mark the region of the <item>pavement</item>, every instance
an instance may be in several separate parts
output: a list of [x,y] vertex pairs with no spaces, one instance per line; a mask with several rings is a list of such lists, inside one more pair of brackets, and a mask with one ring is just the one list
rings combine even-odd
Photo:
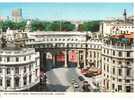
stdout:
[[[78,76],[82,76],[78,68],[56,68],[51,70],[47,72],[46,71],[47,79],[47,87],[49,91],[66,92],[64,91],[69,92],[80,92],[84,91],[82,89],[82,84],[83,84],[78,78]],[[74,88],[73,84],[72,86],[72,82],[73,78],[79,85],[79,88]],[[91,84],[89,85],[94,85],[92,84],[93,80],[92,78],[87,78],[84,76],[83,76],[85,80],[86,80]],[[91,88],[92,89],[94,86],[91,87]]]

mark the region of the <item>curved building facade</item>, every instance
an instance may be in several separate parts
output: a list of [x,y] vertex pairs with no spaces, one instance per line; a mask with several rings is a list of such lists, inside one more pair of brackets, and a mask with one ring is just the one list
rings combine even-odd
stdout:
[[40,72],[39,57],[39,53],[35,52],[35,50],[31,48],[22,48],[20,49],[1,49],[0,52],[0,91],[16,91],[25,90],[30,88],[38,83],[39,83],[40,79],[39,72]]
[[[134,79],[133,75],[134,70],[133,59],[133,38],[129,37],[131,38],[122,38],[116,39],[115,37],[113,38],[112,38],[107,41],[105,41],[102,47],[102,72],[103,78],[104,78],[102,83],[102,87],[104,91],[115,92],[133,92],[133,88],[134,84],[133,79]],[[125,35],[124,35],[125,37],[127,36]],[[127,40],[128,41],[124,41],[125,40]],[[115,41],[118,40],[120,41]],[[124,40],[122,41],[122,39]]]

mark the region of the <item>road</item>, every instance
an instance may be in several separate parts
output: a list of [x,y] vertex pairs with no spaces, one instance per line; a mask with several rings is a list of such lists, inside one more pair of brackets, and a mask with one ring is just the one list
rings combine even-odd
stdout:
[[[46,73],[47,77],[47,87],[49,90],[50,91],[65,92],[65,91],[70,92],[78,92],[82,91],[82,83],[78,78],[79,74],[77,73],[77,69],[75,68],[56,68],[54,69],[53,69],[49,71]],[[75,79],[76,81],[80,86],[79,88],[74,88],[72,84],[72,79]]]

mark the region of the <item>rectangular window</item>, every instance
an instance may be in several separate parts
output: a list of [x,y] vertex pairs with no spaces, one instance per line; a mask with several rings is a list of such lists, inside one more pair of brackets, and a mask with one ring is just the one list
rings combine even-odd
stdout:
[[92,54],[90,50],[90,57],[92,57]]
[[122,86],[120,85],[118,85],[118,91],[121,91],[122,90]]
[[127,57],[130,57],[130,52],[127,52]]
[[15,77],[15,87],[19,87],[19,77]]
[[106,67],[104,63],[104,70],[106,69],[105,66]]
[[96,54],[94,50],[94,57],[96,57]]
[[36,71],[35,75],[36,74],[35,76],[37,77],[38,73],[38,69],[34,70]]
[[29,83],[31,83],[31,75],[29,75]]
[[130,76],[131,70],[132,69],[127,68],[127,73],[126,71],[127,76]]
[[120,58],[122,56],[122,52],[118,51],[120,52],[118,54]]
[[2,68],[0,68],[0,73],[2,73]]
[[0,78],[0,86],[2,86],[2,78]]
[[17,58],[16,56],[16,62],[20,61],[19,60],[18,56]]
[[24,73],[26,73],[26,67],[24,67]]
[[115,63],[115,60],[113,60],[113,63]]
[[120,61],[117,63],[121,65],[123,63]]
[[11,79],[7,79],[6,84],[7,82],[7,87],[10,87],[11,83]]
[[128,60],[127,65],[130,65],[130,62]]
[[2,61],[2,58],[0,56],[0,61]]
[[10,68],[7,68],[7,74],[10,74]]
[[107,67],[107,72],[109,72],[109,64]]
[[118,79],[119,82],[122,82],[122,79]]
[[107,50],[107,54],[109,54],[109,50]]
[[115,51],[113,51],[113,55],[115,55]]
[[107,81],[107,89],[109,89],[109,81]]
[[116,89],[115,88],[115,84],[112,84],[112,90]]
[[7,62],[10,62],[10,57],[7,57]]
[[18,74],[19,74],[19,68],[15,68],[15,73]]
[[118,69],[118,75],[121,76],[122,74],[122,69]]
[[28,84],[27,83],[27,78],[26,75],[23,79],[24,81],[24,85]]
[[126,92],[131,92],[131,87],[130,86],[126,86]]
[[115,68],[113,68],[113,73],[115,76]]
[[24,61],[26,61],[26,55],[24,58]]
[[127,83],[130,83],[130,80],[128,79],[124,81]]

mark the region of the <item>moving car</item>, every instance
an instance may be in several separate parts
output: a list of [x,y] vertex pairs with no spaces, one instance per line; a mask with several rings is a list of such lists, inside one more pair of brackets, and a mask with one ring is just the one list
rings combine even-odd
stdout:
[[84,81],[85,79],[81,76],[78,77],[80,81]]

